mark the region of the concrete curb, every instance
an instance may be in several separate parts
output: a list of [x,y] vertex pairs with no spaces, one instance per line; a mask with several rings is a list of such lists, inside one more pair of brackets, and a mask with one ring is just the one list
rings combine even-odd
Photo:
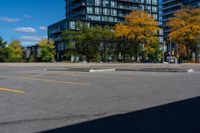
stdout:
[[98,69],[94,70],[96,69],[92,69],[88,71],[92,73],[93,72],[112,72],[117,70],[115,69]]
[[181,69],[171,68],[167,69],[169,68],[165,69],[166,68],[162,69],[164,68],[142,68],[140,69],[118,69],[115,71],[124,71],[139,72],[171,72],[175,73],[173,72],[177,73],[190,72],[187,70]]
[[194,73],[194,70],[192,69],[188,69],[188,71],[186,72],[190,73]]

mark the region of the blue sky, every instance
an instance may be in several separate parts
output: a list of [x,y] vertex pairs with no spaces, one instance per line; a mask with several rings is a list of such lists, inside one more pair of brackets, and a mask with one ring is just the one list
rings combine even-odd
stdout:
[[1,0],[0,9],[0,36],[2,36],[4,40],[8,41],[8,42],[12,39],[17,39],[21,40],[24,46],[29,45],[33,45],[41,38],[43,38],[47,36],[47,32],[46,27],[49,25],[62,19],[64,19],[65,15],[65,1],[63,0]]

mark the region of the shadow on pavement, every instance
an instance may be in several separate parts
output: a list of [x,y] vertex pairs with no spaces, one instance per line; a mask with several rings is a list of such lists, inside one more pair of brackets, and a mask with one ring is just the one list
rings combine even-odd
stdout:
[[197,98],[194,98],[169,104],[151,108],[143,110],[125,114],[112,116],[95,120],[90,121],[77,124],[47,131],[43,132],[44,133],[200,133],[200,97],[195,97]]

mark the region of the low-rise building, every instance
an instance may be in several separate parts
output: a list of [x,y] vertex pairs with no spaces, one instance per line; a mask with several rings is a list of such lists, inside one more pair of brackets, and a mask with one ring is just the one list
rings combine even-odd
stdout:
[[38,44],[36,45],[34,45],[26,47],[26,60],[29,62],[35,62],[39,61],[40,53],[40,48]]

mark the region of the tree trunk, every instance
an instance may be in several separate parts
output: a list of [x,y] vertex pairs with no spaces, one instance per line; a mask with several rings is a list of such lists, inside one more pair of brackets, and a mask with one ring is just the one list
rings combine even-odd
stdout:
[[123,61],[125,64],[126,60],[126,49],[124,45],[123,47]]
[[133,61],[134,49],[134,44],[131,44],[131,62],[135,62]]
[[90,60],[89,53],[89,48],[87,44],[86,56],[86,60],[89,64]]
[[195,63],[199,63],[198,58],[198,54],[199,54],[197,50],[195,53]]
[[187,48],[186,52],[187,50],[187,60],[190,61],[191,61],[190,56],[190,50],[188,45],[186,45],[186,50]]
[[104,49],[104,56],[103,59],[104,57],[104,62],[106,62],[106,44],[105,41],[103,45]]

